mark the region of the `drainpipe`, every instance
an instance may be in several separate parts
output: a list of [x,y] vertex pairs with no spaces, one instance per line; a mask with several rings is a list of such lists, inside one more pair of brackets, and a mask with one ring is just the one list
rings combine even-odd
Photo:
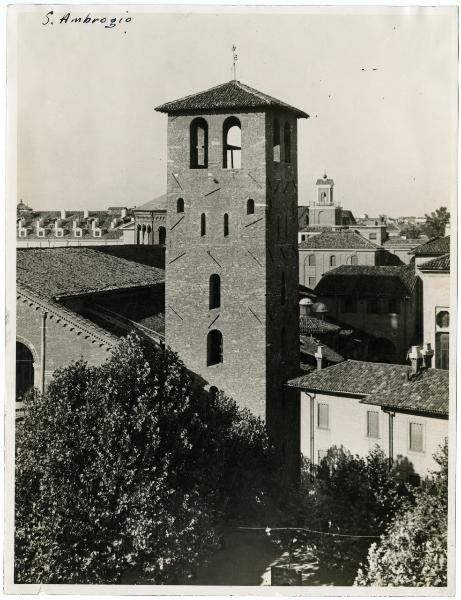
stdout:
[[315,448],[314,441],[314,435],[315,429],[314,425],[315,409],[315,400],[316,394],[308,394],[306,391],[305,394],[309,397],[310,401],[310,455],[311,469],[314,465],[315,458],[314,453]]
[[40,390],[43,395],[45,387],[45,367],[46,345],[46,323],[47,313],[45,310],[42,314],[41,335],[41,355],[40,359],[41,369],[41,375]]
[[388,411],[384,409],[382,410],[389,415],[389,468],[392,468],[393,464],[393,456],[394,452],[393,445],[393,434],[394,422],[395,412],[388,410],[390,411]]

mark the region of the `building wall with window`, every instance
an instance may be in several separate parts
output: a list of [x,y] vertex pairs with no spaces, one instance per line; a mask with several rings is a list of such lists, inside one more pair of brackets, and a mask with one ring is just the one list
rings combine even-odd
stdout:
[[450,319],[450,271],[437,272],[433,272],[421,270],[420,273],[423,283],[423,330],[424,342],[431,343],[432,347],[435,351],[435,367],[447,369],[449,365],[449,341]]
[[378,249],[326,249],[304,249],[299,247],[299,283],[313,289],[317,284],[325,273],[341,265],[367,265],[371,266],[379,263],[379,257]]
[[[332,446],[343,447],[352,453],[364,457],[377,445],[389,456],[389,415],[378,406],[363,404],[358,397],[349,397],[338,395],[301,392],[301,453],[318,465],[320,460]],[[424,476],[431,470],[437,470],[437,464],[432,457],[448,433],[448,420],[424,415],[396,412],[393,425],[393,458],[402,466],[402,470]]]

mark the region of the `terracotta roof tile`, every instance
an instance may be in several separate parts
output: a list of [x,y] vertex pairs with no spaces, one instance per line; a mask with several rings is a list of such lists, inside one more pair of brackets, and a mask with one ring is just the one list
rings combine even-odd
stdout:
[[327,321],[311,316],[305,315],[301,315],[299,321],[300,333],[310,335],[316,335],[339,332],[341,328],[337,325],[332,324]]
[[357,294],[404,296],[412,294],[418,279],[412,265],[393,266],[342,265],[341,265],[323,275],[315,289],[316,294],[322,296]]
[[166,193],[162,195],[155,198],[151,200],[146,203],[136,207],[132,210],[136,213],[138,211],[166,211],[167,207],[167,195]]
[[237,109],[261,109],[265,110],[273,108],[282,109],[293,113],[300,118],[309,118],[306,113],[286,103],[235,80],[230,81],[198,93],[192,94],[174,101],[167,102],[159,106],[154,109],[160,112],[169,113],[193,112],[210,110]]
[[416,247],[412,252],[414,255],[431,256],[443,255],[450,252],[450,236],[440,236],[431,239],[428,241]]
[[364,397],[363,403],[373,404],[396,409],[433,414],[448,415],[449,372],[445,370],[433,369],[424,369],[415,375],[411,376],[411,367],[404,365],[400,365],[349,360],[340,363],[289,381],[288,386],[313,392],[351,395],[355,397]]
[[55,247],[53,248],[30,248],[17,250],[17,284],[33,291],[45,298],[58,298],[82,295],[120,289],[129,289],[154,285],[164,281],[164,270],[134,262],[86,247]]
[[317,235],[311,236],[307,239],[299,244],[299,249],[330,249],[334,250],[339,249],[366,249],[375,250],[379,247],[354,231],[325,231]]
[[319,346],[322,348],[323,356],[327,361],[334,363],[338,363],[344,360],[344,357],[325,344],[314,338],[309,336],[300,336],[301,345],[300,346],[300,352],[313,357],[317,351]]
[[445,271],[450,272],[450,254],[446,254],[442,256],[428,261],[422,264],[417,267],[422,271]]

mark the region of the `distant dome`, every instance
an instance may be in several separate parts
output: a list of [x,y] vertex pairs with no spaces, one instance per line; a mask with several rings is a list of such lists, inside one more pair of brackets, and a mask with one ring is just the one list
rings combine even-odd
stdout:
[[318,302],[313,305],[312,309],[314,313],[324,313],[328,312],[327,306],[323,303],[322,302]]
[[299,305],[304,306],[310,306],[314,304],[312,299],[308,297],[304,298],[303,298],[299,301]]

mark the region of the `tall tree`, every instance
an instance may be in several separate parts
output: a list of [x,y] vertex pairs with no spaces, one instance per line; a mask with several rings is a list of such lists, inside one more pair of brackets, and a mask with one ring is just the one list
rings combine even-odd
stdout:
[[[31,398],[17,437],[16,483],[16,581],[22,583],[117,583],[128,570],[139,569],[155,583],[173,582],[190,574],[217,543],[216,526],[222,522],[224,507],[254,500],[260,492],[259,486],[270,449],[264,426],[259,420],[238,408],[233,401],[218,395],[205,395],[174,353],[141,344],[138,338],[131,336],[122,341],[106,364],[96,368],[79,361],[57,372],[44,395]],[[241,458],[251,452],[250,464]]]
[[369,549],[367,565],[359,571],[356,580],[356,585],[393,586],[447,586],[447,524],[448,502],[448,448],[446,442],[435,457],[440,466],[440,470],[434,473],[431,479],[426,482],[417,494],[414,506],[399,511],[379,543],[374,543]]
[[433,212],[429,215],[425,213],[426,222],[423,226],[423,230],[426,235],[430,238],[441,236],[445,236],[445,229],[450,220],[450,214],[446,207],[440,207]]

